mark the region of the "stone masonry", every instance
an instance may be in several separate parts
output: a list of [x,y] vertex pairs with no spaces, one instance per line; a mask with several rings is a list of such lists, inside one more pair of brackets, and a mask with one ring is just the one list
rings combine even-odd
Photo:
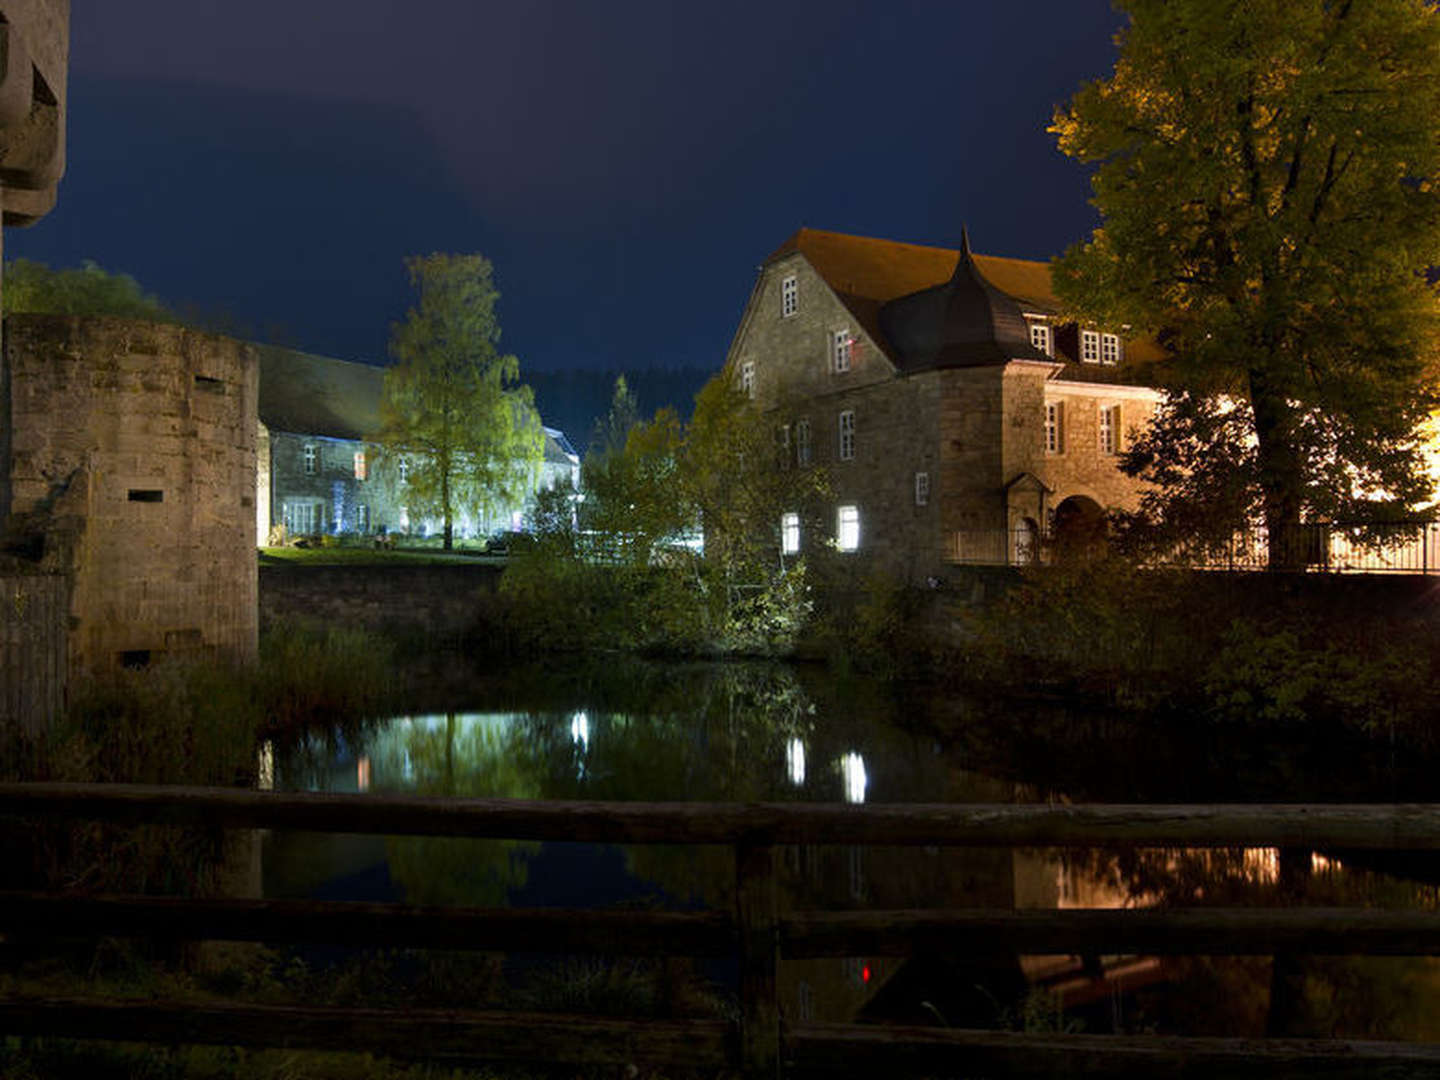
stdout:
[[173,653],[246,661],[256,654],[255,482],[257,366],[254,346],[169,325],[111,318],[16,315],[7,321],[3,416],[10,438],[9,489],[0,515],[9,515],[10,544],[71,579],[69,676],[91,675]]

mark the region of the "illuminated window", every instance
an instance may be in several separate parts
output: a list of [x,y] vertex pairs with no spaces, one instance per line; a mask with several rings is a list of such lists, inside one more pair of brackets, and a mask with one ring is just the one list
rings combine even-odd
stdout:
[[847,505],[838,507],[837,516],[837,547],[842,551],[857,551],[860,543],[860,524],[858,507],[853,505]]
[[1064,423],[1063,402],[1050,402],[1045,405],[1044,439],[1046,452],[1053,454],[1064,453]]
[[930,488],[930,478],[928,472],[915,472],[914,477],[914,500],[916,506],[927,506]]
[[808,419],[800,419],[795,426],[796,463],[802,466],[809,465],[811,461],[810,425]]
[[803,786],[806,778],[806,759],[804,743],[798,738],[791,738],[787,744],[786,755],[787,773],[790,780],[795,786]]
[[1032,322],[1029,327],[1032,346],[1039,351],[1047,356],[1052,355],[1051,330],[1048,324],[1037,322]]
[[367,477],[367,465],[365,452],[363,451],[356,451],[353,456],[354,476],[356,480],[364,481]]
[[788,317],[794,315],[798,309],[798,284],[796,276],[791,275],[783,279],[781,284],[782,302],[782,317]]
[[1083,330],[1081,334],[1081,360],[1085,363],[1099,363],[1101,358],[1100,353],[1100,335],[1097,331]]
[[841,771],[844,784],[844,798],[847,803],[858,804],[865,802],[868,779],[863,756],[856,752],[847,752],[841,760]]
[[404,486],[408,481],[409,465],[409,460],[403,457],[399,459],[398,467],[399,483]]
[[312,444],[306,444],[303,449],[303,453],[304,471],[306,475],[315,475],[317,464],[317,447]]
[[746,360],[741,366],[740,389],[747,397],[753,398],[754,392],[755,362]]
[[1111,455],[1119,453],[1120,406],[1116,405],[1102,407],[1099,411],[1099,449],[1102,454]]
[[850,370],[853,350],[853,339],[848,329],[833,331],[831,352],[832,360],[832,370],[836,373],[842,373]]
[[367,504],[358,504],[356,508],[356,523],[357,531],[362,534],[368,534],[370,526],[370,519],[369,508]]
[[1100,344],[1100,357],[1102,363],[1110,365],[1117,364],[1121,357],[1121,343],[1119,337],[1114,334],[1106,333],[1101,335]]
[[845,461],[854,459],[854,410],[844,410],[839,413],[838,424],[838,456],[840,460]]
[[800,521],[797,513],[784,513],[782,517],[782,553],[787,554],[797,554],[800,548]]

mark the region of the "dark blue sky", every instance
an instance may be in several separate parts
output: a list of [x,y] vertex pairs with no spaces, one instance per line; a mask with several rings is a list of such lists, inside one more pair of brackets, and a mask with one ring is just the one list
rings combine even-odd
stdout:
[[801,224],[923,243],[954,244],[965,221],[980,252],[1047,259],[1094,226],[1084,170],[1059,155],[1045,129],[1052,111],[1084,80],[1108,74],[1119,17],[1104,0],[1045,0],[1006,4],[961,0],[799,0],[703,4],[680,0],[250,0],[74,0],[68,167],[56,211],[32,229],[6,231],[6,253],[66,266],[91,257],[178,306],[224,315],[248,333],[342,358],[384,361],[389,327],[411,300],[401,261],[408,253],[481,251],[495,262],[505,346],[532,370],[719,366],[762,258]]

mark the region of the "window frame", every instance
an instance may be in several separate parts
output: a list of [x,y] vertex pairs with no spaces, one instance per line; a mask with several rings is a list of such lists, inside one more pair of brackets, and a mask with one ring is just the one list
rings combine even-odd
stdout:
[[1122,343],[1119,335],[1111,333],[1100,333],[1100,362],[1105,365],[1113,366],[1119,363],[1123,357]]
[[836,374],[841,374],[849,372],[852,366],[854,337],[849,328],[842,329],[832,331],[831,338],[831,373]]
[[855,409],[846,409],[839,411],[837,433],[838,438],[837,451],[837,460],[842,461],[852,461],[855,457]]
[[1099,410],[1099,417],[1097,426],[1099,451],[1104,456],[1114,456],[1121,453],[1120,429],[1121,417],[1121,408],[1118,404],[1102,405]]
[[781,515],[781,554],[786,555],[794,555],[799,553],[801,536],[800,529],[800,520],[798,512],[786,512]]
[[353,452],[353,465],[354,479],[362,483],[368,479],[368,462],[365,449],[361,449]]
[[319,456],[318,447],[315,443],[305,443],[302,450],[303,468],[304,474],[308,476],[316,475],[318,471]]
[[797,466],[810,466],[812,459],[812,450],[810,424],[808,418],[800,418],[795,423],[795,450]]
[[1065,418],[1064,401],[1045,401],[1043,422],[1044,432],[1044,447],[1047,455],[1063,455],[1065,448]]
[[747,397],[753,400],[754,396],[756,363],[752,360],[748,360],[741,363],[740,378],[740,389]]
[[916,471],[913,476],[914,494],[914,502],[917,507],[923,507],[928,505],[930,490],[930,475],[928,471]]
[[1082,363],[1091,364],[1099,364],[1101,360],[1101,353],[1100,349],[1101,335],[1099,331],[1082,329],[1080,333],[1080,359]]
[[1035,320],[1029,322],[1029,329],[1031,346],[1047,356],[1053,356],[1053,336],[1051,326],[1047,323]]
[[846,504],[837,506],[836,519],[836,547],[838,551],[849,553],[859,550],[861,537],[860,528],[860,520],[858,504]]
[[781,281],[781,318],[787,318],[794,316],[798,311],[798,276],[793,274],[784,277]]

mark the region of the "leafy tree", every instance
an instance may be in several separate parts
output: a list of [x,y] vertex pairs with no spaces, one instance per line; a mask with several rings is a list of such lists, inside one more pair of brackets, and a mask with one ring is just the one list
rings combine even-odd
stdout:
[[21,258],[4,264],[3,309],[5,315],[23,314],[109,315],[159,321],[175,321],[176,317],[159,299],[146,293],[135,279],[127,274],[105,272],[94,260],[85,260],[80,268],[52,269],[44,264]]
[[420,291],[419,307],[410,309],[406,321],[392,328],[391,352],[397,363],[386,372],[378,438],[387,456],[407,460],[407,500],[411,510],[441,514],[445,549],[452,548],[454,516],[463,509],[486,513],[514,504],[525,494],[542,459],[543,432],[529,387],[518,385],[518,359],[498,352],[500,331],[494,308],[499,295],[493,284],[491,263],[480,255],[434,254],[405,260],[412,284]]
[[624,375],[620,374],[615,379],[610,408],[605,417],[596,421],[591,440],[591,453],[601,457],[623,451],[630,430],[639,420],[639,415],[637,399],[629,387]]
[[1098,166],[1092,184],[1104,226],[1056,262],[1056,291],[1081,318],[1159,336],[1167,355],[1150,376],[1173,393],[1154,427],[1135,442],[1122,467],[1160,486],[1143,500],[1140,522],[1172,536],[1204,527],[1217,539],[1248,521],[1263,520],[1270,530],[1272,562],[1298,560],[1297,523],[1325,518],[1375,522],[1407,516],[1432,494],[1417,432],[1437,405],[1433,371],[1440,311],[1424,270],[1440,263],[1440,13],[1426,0],[1116,0],[1130,18],[1112,76],[1082,87],[1051,125],[1062,152]]

